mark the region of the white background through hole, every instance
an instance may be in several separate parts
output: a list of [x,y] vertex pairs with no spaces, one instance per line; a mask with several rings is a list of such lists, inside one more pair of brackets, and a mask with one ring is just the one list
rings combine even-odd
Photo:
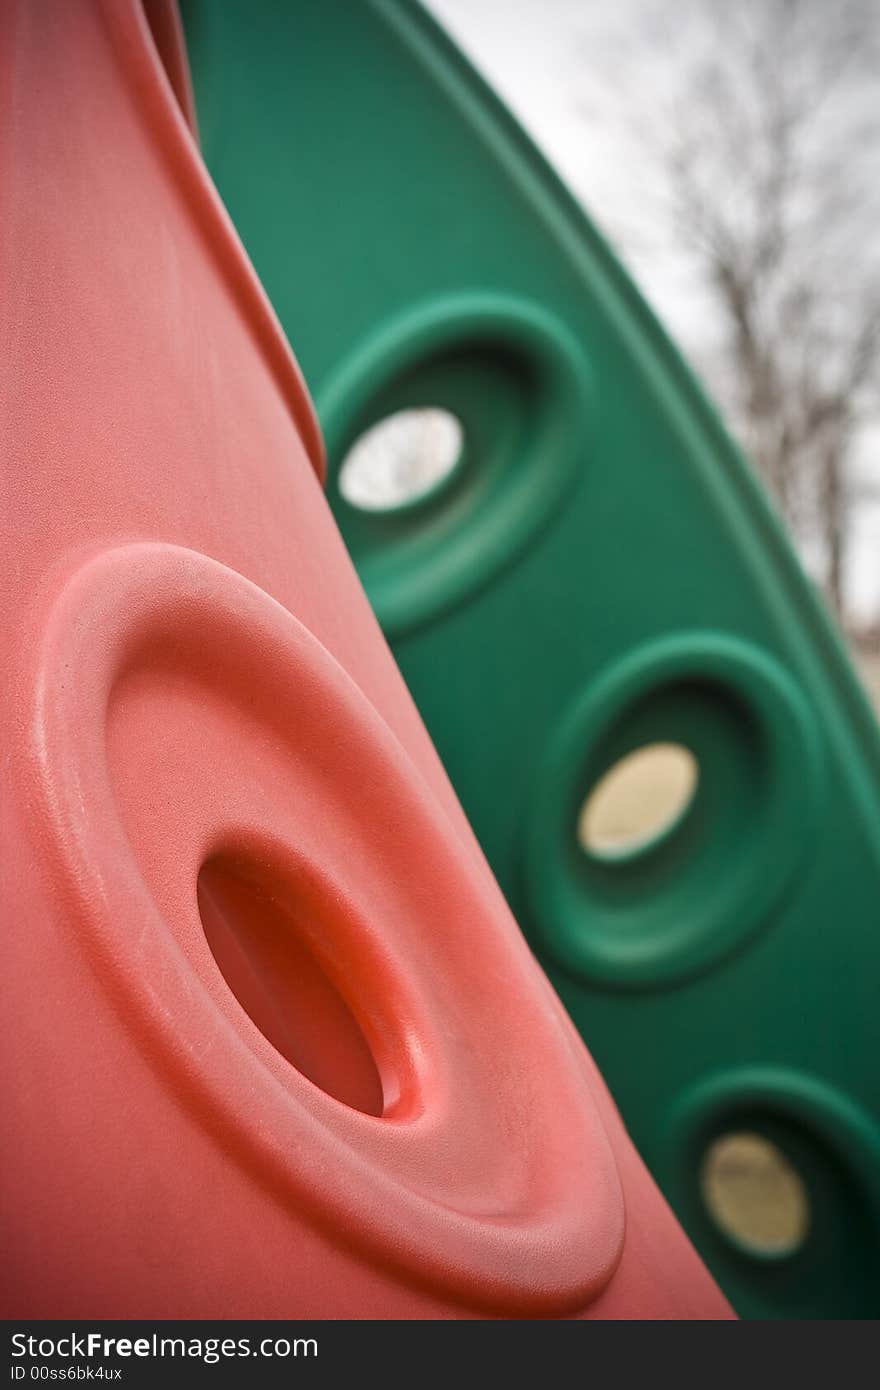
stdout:
[[339,479],[340,493],[352,506],[368,511],[387,511],[411,503],[426,495],[451,474],[460,459],[464,432],[457,417],[445,409],[430,407],[398,411],[373,425],[356,440],[343,461]]
[[693,799],[699,776],[699,766],[691,751],[679,744],[666,742],[647,745],[625,756],[607,770],[587,795],[578,820],[578,838],[582,848],[601,858],[634,854],[676,823]]

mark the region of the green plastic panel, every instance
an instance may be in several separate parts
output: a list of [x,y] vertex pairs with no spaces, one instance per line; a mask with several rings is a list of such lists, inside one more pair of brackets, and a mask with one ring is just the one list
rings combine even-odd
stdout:
[[[876,725],[828,620],[719,420],[605,244],[494,96],[424,12],[392,0],[190,1],[184,7],[205,157],[305,370],[327,436],[330,502],[403,672],[509,902],[603,1070],[637,1144],[711,1268],[742,1315],[766,1316],[876,1315],[880,1269],[880,750]],[[380,514],[351,507],[338,491],[339,462],[367,426],[406,406],[443,406],[463,423],[463,455],[449,478],[413,504]],[[586,853],[577,836],[579,810],[592,785],[625,753],[659,740],[689,747],[700,766],[695,796],[678,821],[636,853]],[[760,1246],[726,1234],[705,1205],[705,1156],[716,1138],[743,1132],[771,1140],[800,1177],[802,1205],[798,1237]]]

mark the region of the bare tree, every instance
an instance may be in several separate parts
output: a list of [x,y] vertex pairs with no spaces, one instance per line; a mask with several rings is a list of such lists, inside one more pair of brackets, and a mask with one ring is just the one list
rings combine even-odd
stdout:
[[854,489],[853,452],[878,407],[877,374],[880,357],[880,115],[877,90],[880,8],[870,0],[680,0],[674,5],[638,7],[638,33],[629,32],[612,63],[618,109],[640,74],[652,65],[656,80],[634,105],[640,114],[630,130],[649,152],[659,176],[656,199],[647,212],[699,277],[709,306],[722,330],[715,349],[694,354],[789,524],[801,539],[821,546],[828,596],[839,615],[844,607],[846,554]]

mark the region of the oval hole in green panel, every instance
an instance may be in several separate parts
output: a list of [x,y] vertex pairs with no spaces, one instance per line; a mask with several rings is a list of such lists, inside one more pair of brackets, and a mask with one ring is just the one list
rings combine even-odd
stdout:
[[453,475],[461,459],[464,437],[462,424],[455,414],[438,406],[398,410],[372,425],[359,436],[348,451],[340,467],[339,490],[346,502],[360,510],[370,512],[391,511],[414,504],[433,493]]
[[606,771],[590,790],[581,807],[577,825],[578,842],[585,851],[601,859],[622,860],[635,856],[675,828],[693,802],[699,778],[699,765],[693,753],[683,745],[672,742],[655,742],[638,748],[621,758]]
[[[324,387],[317,400],[329,461],[328,494],[334,502],[343,536],[386,636],[394,638],[434,621],[489,584],[515,553],[533,545],[560,510],[563,497],[577,484],[589,444],[591,378],[581,345],[538,306],[502,296],[464,295],[429,300],[365,338]],[[404,467],[424,479],[424,487],[369,486],[367,493],[351,481],[364,469],[386,471],[388,462],[365,462],[363,450],[375,448],[377,421],[384,432],[394,430],[392,458],[412,450],[411,420],[429,410],[452,418],[431,427],[433,452],[440,434],[443,455],[429,469]]]
[[703,1157],[700,1176],[702,1198],[711,1219],[725,1237],[746,1253],[762,1259],[783,1259],[798,1252],[806,1240],[810,1226],[810,1203],[805,1183],[797,1170],[777,1144],[757,1132],[744,1130],[724,1133],[710,1144]]

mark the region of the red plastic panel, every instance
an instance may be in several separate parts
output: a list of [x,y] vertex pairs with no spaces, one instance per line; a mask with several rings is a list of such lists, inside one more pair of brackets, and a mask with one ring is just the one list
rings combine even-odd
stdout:
[[3,1312],[8,1316],[725,1316],[729,1311],[637,1159],[591,1062],[508,914],[377,629],[319,489],[320,440],[298,371],[207,178],[152,38],[167,31],[130,1],[22,4],[6,6],[1,47],[12,108],[1,128],[8,221],[2,247],[6,380],[6,567],[2,578],[3,708],[9,755],[2,833],[6,884],[3,1090],[5,1104]]

